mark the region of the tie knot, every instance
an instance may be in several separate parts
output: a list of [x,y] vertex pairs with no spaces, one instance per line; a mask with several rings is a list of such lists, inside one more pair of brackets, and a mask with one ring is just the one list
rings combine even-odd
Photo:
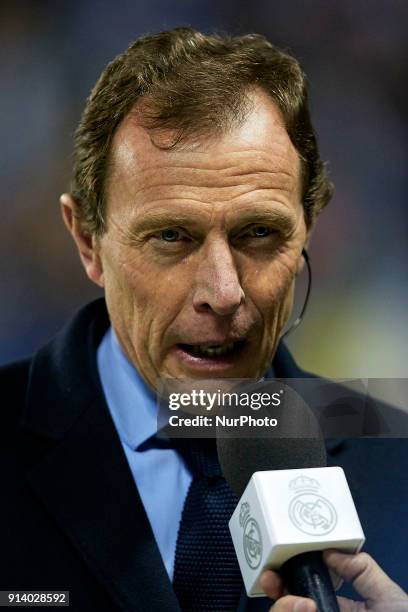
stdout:
[[215,438],[179,438],[173,440],[173,446],[181,455],[189,468],[194,478],[209,478],[222,476],[222,474],[218,459],[216,444]]
[[206,478],[210,478],[222,476],[217,454],[216,441],[214,438],[176,438],[170,439],[165,436],[161,436],[159,433],[140,444],[137,449],[139,451],[145,451],[152,448],[163,449],[173,448],[180,454],[195,479]]

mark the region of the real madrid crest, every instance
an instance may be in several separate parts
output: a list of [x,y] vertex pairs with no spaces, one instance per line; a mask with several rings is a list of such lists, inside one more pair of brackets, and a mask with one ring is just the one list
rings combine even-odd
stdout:
[[317,493],[321,485],[317,480],[301,475],[289,483],[289,488],[294,491],[295,496],[290,503],[289,508],[289,517],[293,524],[301,531],[309,535],[319,536],[323,536],[331,532],[335,527],[337,523],[337,513],[332,503],[324,497]]
[[243,530],[243,547],[246,560],[249,566],[253,569],[257,569],[261,563],[263,546],[262,548],[262,536],[258,523],[254,518],[250,516],[250,506],[248,502],[241,503],[239,522]]

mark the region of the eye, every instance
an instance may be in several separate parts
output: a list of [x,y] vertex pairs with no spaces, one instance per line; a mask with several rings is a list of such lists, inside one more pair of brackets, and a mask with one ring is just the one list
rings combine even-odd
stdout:
[[176,230],[172,229],[165,229],[160,232],[160,237],[163,241],[168,242],[174,242],[180,239],[180,232]]
[[268,226],[262,225],[256,225],[251,228],[248,232],[248,234],[252,237],[261,238],[266,237],[271,234],[271,230]]

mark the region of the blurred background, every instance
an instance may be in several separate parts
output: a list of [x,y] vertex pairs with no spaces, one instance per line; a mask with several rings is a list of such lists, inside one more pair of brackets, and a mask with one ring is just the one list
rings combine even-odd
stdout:
[[58,197],[69,185],[73,133],[90,89],[107,63],[138,36],[185,24],[207,31],[217,30],[235,33],[257,32],[267,35],[272,42],[292,52],[301,62],[310,80],[312,112],[323,158],[329,162],[331,176],[336,186],[335,197],[318,222],[310,250],[315,282],[306,319],[287,341],[300,365],[317,373],[334,377],[408,377],[407,273],[408,249],[407,165],[408,81],[406,74],[408,43],[408,3],[404,0],[255,0],[247,2],[236,0],[144,1],[75,0],[59,2],[2,0],[0,12],[0,102],[2,141],[0,152],[1,213],[0,238],[0,363],[25,356],[50,339],[72,313],[99,293],[86,278],[60,217]]

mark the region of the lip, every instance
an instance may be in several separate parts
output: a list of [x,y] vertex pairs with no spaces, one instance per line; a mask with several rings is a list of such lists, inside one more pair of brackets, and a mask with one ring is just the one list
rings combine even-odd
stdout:
[[[234,351],[233,353],[209,358],[191,355],[178,344],[173,346],[170,351],[184,367],[194,372],[209,373],[221,372],[231,370],[237,363],[243,359],[248,351],[249,345],[247,340],[243,345]],[[226,341],[224,339],[222,342],[218,341],[208,341],[200,343],[194,342],[194,344],[210,345],[221,344]],[[234,340],[227,340],[231,342]]]
[[206,339],[201,341],[195,340],[193,342],[189,342],[184,340],[182,344],[187,344],[193,346],[200,346],[200,345],[208,347],[208,346],[212,346],[226,344],[240,342],[248,340],[246,337],[223,337],[221,338]]

